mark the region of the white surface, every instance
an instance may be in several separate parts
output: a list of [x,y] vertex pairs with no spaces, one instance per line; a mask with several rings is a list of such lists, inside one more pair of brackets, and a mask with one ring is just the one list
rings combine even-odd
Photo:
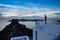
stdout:
[[[41,24],[41,25],[38,23],[39,24],[37,28],[37,40],[55,40],[60,35],[60,25],[57,24],[53,24],[53,23]],[[34,36],[36,36],[34,35]],[[35,39],[35,37],[34,38]],[[34,34],[35,34],[35,33]]]
[[11,40],[29,40],[29,37],[27,36],[22,36],[18,37],[12,37]]

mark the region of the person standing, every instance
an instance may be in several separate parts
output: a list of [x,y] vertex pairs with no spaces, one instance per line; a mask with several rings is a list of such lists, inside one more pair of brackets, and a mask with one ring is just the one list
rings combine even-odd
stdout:
[[44,15],[45,19],[44,17],[45,23],[46,25],[47,22],[47,17],[48,16]]

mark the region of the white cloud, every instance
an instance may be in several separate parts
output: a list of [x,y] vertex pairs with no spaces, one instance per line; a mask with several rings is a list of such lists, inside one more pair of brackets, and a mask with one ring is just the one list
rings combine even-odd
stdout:
[[34,13],[30,14],[32,13],[23,14],[22,16],[37,16],[44,17],[45,14],[50,18],[57,16],[53,14],[58,13],[60,13],[60,11],[48,11],[46,12],[40,12]]
[[50,8],[42,7],[44,5],[39,4],[35,4],[26,2],[25,4],[32,8],[32,9],[37,10],[37,9],[42,10],[50,10]]
[[4,4],[0,4],[0,6],[10,7],[15,8],[20,8],[22,7],[16,6],[15,6]]
[[[3,6],[11,8],[20,8],[28,10],[50,10],[49,8],[45,8],[33,7],[32,5],[32,8],[28,7],[20,6],[9,5],[5,4],[0,4],[0,6]],[[34,4],[33,3],[33,5],[34,5]]]
[[13,12],[7,13],[9,12],[5,12],[2,16],[6,18],[9,17],[14,16],[18,16],[20,15]]
[[[21,16],[19,17],[24,16],[44,16],[44,14],[49,15],[47,16],[52,17],[51,15],[55,15],[52,13],[55,13],[60,12],[60,10],[58,11],[53,11],[55,10],[51,11],[53,10],[49,8],[45,8],[35,7],[32,6],[32,8],[30,7],[18,6],[10,5],[4,4],[0,4],[0,6],[4,6],[8,8],[1,8],[3,9],[2,11],[3,16],[2,14],[2,16],[5,17],[17,16]],[[7,11],[3,11],[4,10],[5,10]],[[31,5],[32,5],[32,4],[31,3]],[[34,4],[33,3],[33,5],[34,5]],[[20,8],[22,9],[19,9]],[[0,10],[1,10],[1,9],[0,8]]]
[[13,9],[7,9],[10,10],[6,12],[2,12],[3,15],[2,16],[6,18],[13,16],[20,17],[32,16],[39,16],[44,17],[44,13],[45,14],[49,17],[55,17],[54,13],[56,13],[60,12],[60,11],[51,11],[39,12],[34,12],[28,13],[22,14],[24,13],[19,12],[19,10]]
[[35,7],[30,10],[37,11],[49,11],[51,9],[47,8],[41,8]]
[[21,6],[17,6],[11,5],[4,4],[0,4],[0,6],[2,6],[12,8],[18,8],[29,9],[29,8]]

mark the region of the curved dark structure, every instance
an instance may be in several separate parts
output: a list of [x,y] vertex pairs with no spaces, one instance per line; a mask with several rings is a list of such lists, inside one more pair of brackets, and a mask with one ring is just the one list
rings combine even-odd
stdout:
[[32,36],[33,32],[32,34],[32,29],[26,28],[26,26],[22,24],[21,25],[18,21],[18,19],[12,19],[12,22],[8,25],[1,31],[0,32],[0,40],[10,40],[11,37],[24,36],[26,35],[32,40]]
[[60,40],[60,35],[55,39],[56,40]]

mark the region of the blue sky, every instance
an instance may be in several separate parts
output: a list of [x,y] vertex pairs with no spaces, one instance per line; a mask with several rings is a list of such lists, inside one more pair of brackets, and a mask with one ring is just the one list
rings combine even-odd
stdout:
[[38,4],[42,5],[46,5],[51,6],[60,7],[59,3],[60,5],[60,0],[0,0],[0,3],[3,4],[7,4],[16,5],[27,6],[29,6],[25,4],[27,3]]
[[[32,16],[36,16],[37,15],[38,16],[45,13],[46,14],[48,15],[56,12],[59,13],[60,11],[60,0],[0,0],[0,12],[4,18],[5,17],[8,16],[6,17],[15,16],[20,16],[20,15],[24,16],[28,16],[29,15],[30,17],[32,13],[33,15]],[[14,10],[14,11],[13,12],[13,10]]]

